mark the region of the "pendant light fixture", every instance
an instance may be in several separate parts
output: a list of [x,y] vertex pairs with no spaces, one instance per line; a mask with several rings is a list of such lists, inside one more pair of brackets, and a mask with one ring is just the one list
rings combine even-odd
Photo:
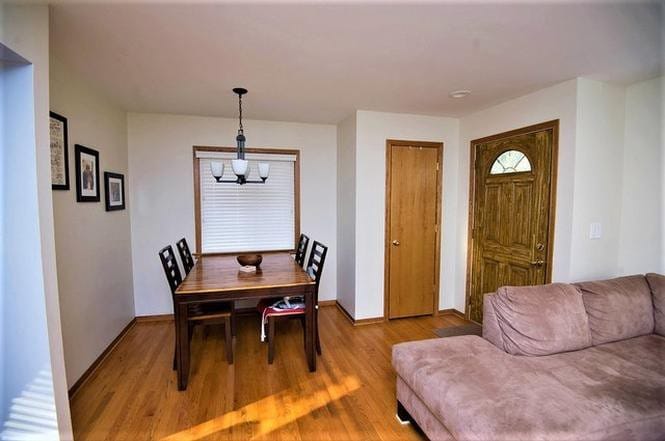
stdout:
[[211,161],[210,167],[212,175],[218,183],[235,183],[241,185],[248,183],[265,183],[268,177],[270,167],[269,163],[258,163],[258,172],[261,180],[249,181],[250,166],[249,162],[245,158],[245,139],[242,121],[242,96],[248,92],[246,88],[234,88],[233,92],[238,95],[239,109],[239,125],[238,134],[236,138],[237,145],[236,156],[231,162],[233,172],[236,176],[236,180],[222,180],[225,166],[223,162],[219,161]]

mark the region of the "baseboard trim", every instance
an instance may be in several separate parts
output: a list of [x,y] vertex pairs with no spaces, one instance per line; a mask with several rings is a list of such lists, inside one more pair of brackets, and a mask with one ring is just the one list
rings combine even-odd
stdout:
[[340,303],[336,301],[335,304],[342,313],[353,326],[357,326],[368,325],[383,322],[385,317],[377,317],[362,319],[357,320],[352,317],[348,312]]
[[134,319],[139,323],[148,322],[174,321],[174,315],[172,314],[160,314],[158,315],[152,315],[138,316]]
[[72,399],[73,397],[93,374],[99,366],[110,353],[118,344],[122,339],[137,322],[137,318],[135,317],[127,324],[119,334],[94,361],[91,365],[72,386],[68,391],[69,398]]
[[354,320],[354,326],[359,326],[375,324],[384,322],[385,320],[383,316],[379,317],[373,317],[362,319],[358,319]]
[[336,301],[336,306],[344,316],[352,325],[354,324],[354,320],[353,318],[340,303]]
[[319,301],[318,303],[320,308],[321,307],[335,306],[337,305],[337,301],[335,300],[326,300],[324,301]]
[[450,309],[443,309],[438,311],[438,315],[454,315],[460,318],[465,319],[467,319],[466,318],[465,314],[460,311],[453,308],[448,308]]

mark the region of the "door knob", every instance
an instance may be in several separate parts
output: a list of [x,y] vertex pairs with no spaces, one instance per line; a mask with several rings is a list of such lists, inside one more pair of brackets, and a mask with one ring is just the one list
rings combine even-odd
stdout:
[[397,240],[393,240],[392,243],[392,245],[397,246],[401,245],[399,244],[401,243]]
[[544,265],[544,260],[535,260],[530,262],[531,265],[540,266]]

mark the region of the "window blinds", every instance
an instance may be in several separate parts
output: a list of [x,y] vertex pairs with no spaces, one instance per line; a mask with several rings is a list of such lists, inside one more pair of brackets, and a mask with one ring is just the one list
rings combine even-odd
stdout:
[[235,158],[235,154],[223,152],[202,152],[198,151],[199,164],[202,253],[262,251],[294,249],[295,208],[294,181],[294,173],[295,155],[269,154],[247,154],[246,159],[250,160],[250,180],[258,180],[257,161],[270,163],[270,174],[265,184],[249,184],[241,185],[226,183],[217,183],[210,172],[210,161],[222,161],[225,166],[223,179],[235,179],[230,160]]

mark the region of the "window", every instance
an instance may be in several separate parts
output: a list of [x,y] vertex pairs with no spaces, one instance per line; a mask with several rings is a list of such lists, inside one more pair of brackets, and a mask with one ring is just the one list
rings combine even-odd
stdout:
[[531,166],[530,162],[524,153],[517,150],[508,150],[499,155],[492,165],[490,172],[491,175],[510,173],[531,171]]
[[197,251],[201,253],[227,253],[257,251],[294,250],[296,238],[299,233],[299,184],[297,178],[299,174],[299,150],[246,149],[246,159],[250,161],[250,180],[258,179],[257,161],[270,163],[270,174],[265,184],[249,184],[217,183],[211,174],[210,165],[212,160],[221,161],[225,164],[223,179],[234,179],[230,161],[235,158],[235,148],[223,148],[195,147],[195,196],[197,200],[195,205],[197,234]]

